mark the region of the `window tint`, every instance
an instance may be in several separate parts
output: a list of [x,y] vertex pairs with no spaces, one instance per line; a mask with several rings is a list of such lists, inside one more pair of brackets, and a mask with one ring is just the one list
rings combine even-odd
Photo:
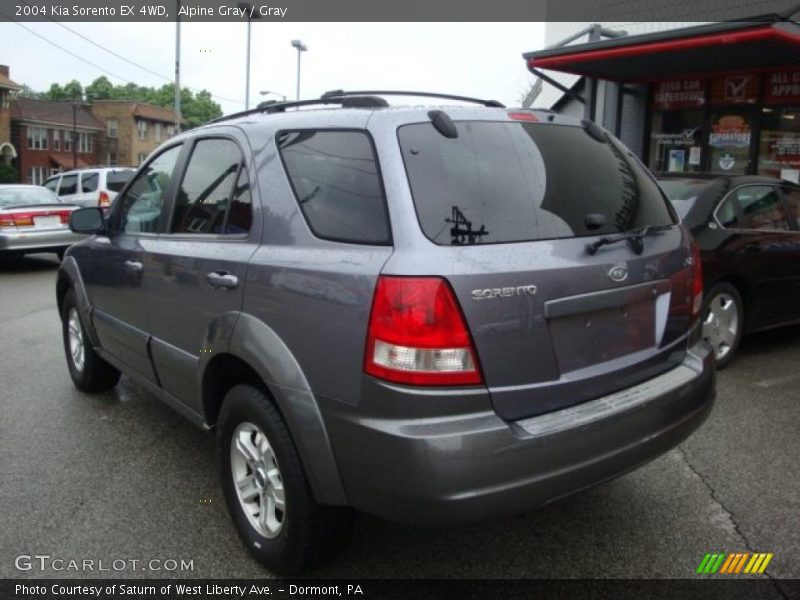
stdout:
[[51,191],[55,192],[57,188],[59,180],[59,178],[57,177],[47,181],[44,183],[44,187]]
[[229,209],[224,232],[228,234],[246,233],[250,230],[252,218],[251,199],[249,180],[246,169],[242,168],[240,172],[239,178],[235,187],[232,201]]
[[766,185],[752,185],[742,187],[734,191],[734,195],[739,205],[742,217],[741,227],[745,229],[778,230],[788,230],[789,226],[786,212],[781,202],[776,189],[772,186]]
[[99,173],[96,172],[92,173],[83,173],[81,176],[81,189],[83,193],[93,192],[98,189]]
[[230,204],[242,159],[242,155],[238,147],[233,141],[225,139],[201,139],[195,145],[177,196],[171,229],[172,233],[223,233],[225,229],[225,218]]
[[58,194],[62,196],[67,195],[75,194],[77,191],[77,181],[78,175],[74,174],[72,175],[64,175],[62,178]]
[[783,186],[782,190],[788,206],[789,216],[793,223],[798,227],[800,227],[800,188],[787,186]]
[[160,154],[145,167],[141,169],[133,182],[126,192],[115,204],[120,204],[117,230],[133,233],[142,232],[156,233],[158,227],[158,222],[164,199],[181,148],[178,144]]
[[[431,240],[441,245],[515,242],[614,233],[649,225],[669,225],[675,222],[661,191],[638,161],[615,139],[595,139],[583,127],[506,122],[458,122],[458,138],[447,138],[438,133],[429,122],[399,127],[399,139],[415,205],[422,229]],[[590,231],[585,223],[588,214],[603,214],[608,225]]]
[[106,175],[106,186],[109,191],[119,192],[132,177],[135,172],[131,170],[126,170],[124,171],[118,171],[108,172]]
[[327,130],[284,132],[279,135],[278,143],[287,173],[303,215],[314,234],[320,238],[357,243],[386,244],[390,242],[389,223],[375,155],[368,135],[364,132]]
[[729,198],[724,201],[717,211],[716,214],[717,219],[723,228],[738,228],[738,217],[737,217],[735,204],[733,198]]

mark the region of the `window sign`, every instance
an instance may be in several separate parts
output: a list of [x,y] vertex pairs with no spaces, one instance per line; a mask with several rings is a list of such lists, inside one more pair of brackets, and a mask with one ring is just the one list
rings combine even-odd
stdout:
[[707,83],[705,79],[695,78],[660,82],[654,84],[653,107],[656,110],[669,110],[699,108],[705,105]]
[[772,72],[767,74],[764,79],[764,104],[800,104],[800,69],[788,69]]
[[794,108],[782,108],[780,109],[766,109],[763,113],[762,128],[759,145],[758,173],[794,181],[797,172],[800,168],[800,109]]
[[712,116],[711,129],[709,136],[709,143],[711,159],[710,171],[736,174],[746,174],[749,164],[749,160],[752,126],[748,116],[726,113],[718,113]]
[[737,74],[720,76],[712,78],[710,82],[709,99],[709,104],[713,106],[738,105],[741,104],[755,104],[758,100],[760,76],[756,73],[749,73],[745,74]]

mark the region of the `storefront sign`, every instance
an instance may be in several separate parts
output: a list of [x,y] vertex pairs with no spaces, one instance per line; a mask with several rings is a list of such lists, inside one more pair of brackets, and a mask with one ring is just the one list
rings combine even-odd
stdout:
[[720,118],[716,123],[712,125],[712,130],[709,137],[709,145],[713,147],[722,148],[749,148],[751,132],[750,126],[742,117],[735,115],[727,115]]
[[660,82],[654,85],[653,108],[657,110],[672,110],[702,107],[706,101],[706,92],[707,84],[706,80],[697,78]]
[[748,74],[726,75],[712,78],[710,82],[709,99],[709,104],[715,106],[719,106],[745,104],[754,104],[758,101],[759,85],[759,75],[755,73]]
[[788,70],[777,71],[769,73],[765,76],[764,104],[787,104],[800,103],[800,69],[786,69]]
[[759,172],[776,176],[784,169],[800,170],[800,132],[765,130],[761,134],[761,147],[759,163]]

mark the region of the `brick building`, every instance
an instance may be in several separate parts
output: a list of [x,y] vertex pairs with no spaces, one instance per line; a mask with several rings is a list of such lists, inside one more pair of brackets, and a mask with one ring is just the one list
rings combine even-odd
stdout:
[[152,151],[164,141],[176,133],[173,110],[146,103],[111,100],[96,100],[90,107],[93,116],[103,127],[103,134],[100,138],[98,153],[101,161],[109,165],[139,166]]
[[17,152],[17,157],[14,163],[18,170],[21,183],[40,184],[49,176],[62,170],[85,167],[98,163],[98,135],[103,129],[85,106],[67,101],[49,101],[18,97],[11,101],[11,138]]
[[11,107],[12,97],[21,87],[9,78],[9,67],[5,65],[0,65],[0,164],[11,164],[11,161],[17,157],[17,151],[11,139]]

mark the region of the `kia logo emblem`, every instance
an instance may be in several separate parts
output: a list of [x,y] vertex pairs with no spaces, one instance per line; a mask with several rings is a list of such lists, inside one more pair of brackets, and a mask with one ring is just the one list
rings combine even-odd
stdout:
[[616,265],[611,268],[608,273],[609,278],[616,282],[621,282],[627,279],[628,275],[628,271],[625,265]]

